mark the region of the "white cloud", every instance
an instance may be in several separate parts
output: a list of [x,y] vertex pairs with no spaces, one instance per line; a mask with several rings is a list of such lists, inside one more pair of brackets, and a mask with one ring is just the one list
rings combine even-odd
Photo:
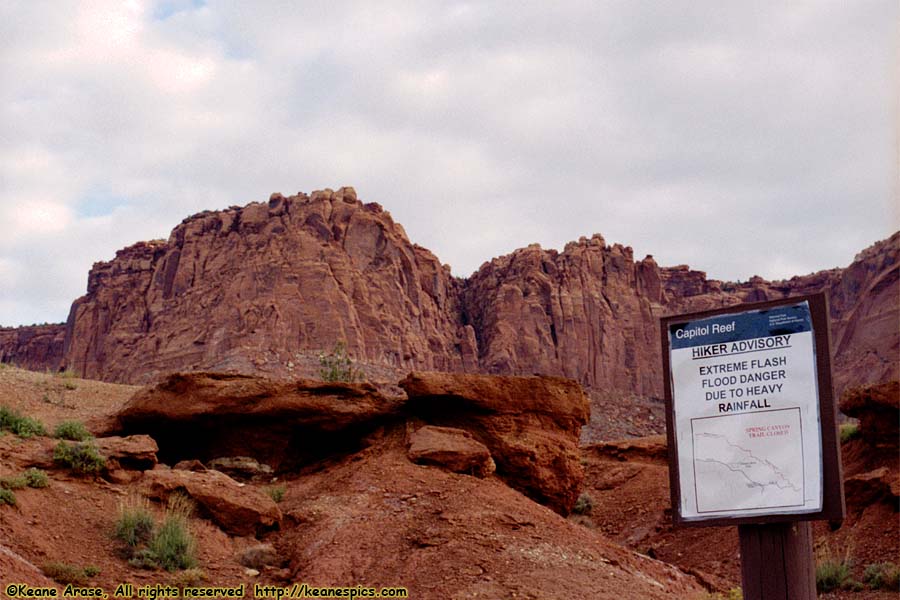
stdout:
[[410,234],[465,276],[487,259],[536,241],[553,248],[594,232],[654,255],[661,264],[688,263],[719,278],[781,277],[849,263],[856,251],[897,228],[895,3],[879,0],[854,3],[659,4],[654,2],[544,3],[203,3],[182,0],[166,2],[21,3],[0,5],[0,219],[0,324],[62,320],[72,299],[83,292],[88,268],[130,242],[163,236],[188,213],[268,198],[268,194],[354,184],[363,199],[382,203]]

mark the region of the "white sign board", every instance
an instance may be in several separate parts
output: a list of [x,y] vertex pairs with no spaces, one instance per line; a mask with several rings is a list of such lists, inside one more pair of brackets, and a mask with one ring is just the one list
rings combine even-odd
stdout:
[[813,326],[807,301],[795,304],[715,316],[668,326],[674,431],[678,461],[681,517],[684,521],[783,514],[801,514],[821,511],[823,502],[822,447]]

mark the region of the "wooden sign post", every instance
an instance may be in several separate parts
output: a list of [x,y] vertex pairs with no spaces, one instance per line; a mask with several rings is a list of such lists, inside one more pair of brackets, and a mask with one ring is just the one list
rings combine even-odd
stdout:
[[661,322],[671,497],[675,526],[739,526],[744,600],[804,600],[816,598],[811,520],[842,521],[845,511],[835,405],[832,389],[827,304],[824,293],[663,318]]

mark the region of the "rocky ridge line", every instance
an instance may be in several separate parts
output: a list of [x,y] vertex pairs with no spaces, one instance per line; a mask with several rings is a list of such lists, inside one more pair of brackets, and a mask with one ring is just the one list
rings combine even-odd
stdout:
[[371,378],[393,380],[412,370],[556,375],[573,378],[586,386],[661,397],[658,318],[664,315],[825,291],[830,302],[836,390],[897,377],[900,348],[898,293],[900,232],[861,252],[850,266],[772,282],[755,277],[744,283],[720,282],[686,266],[659,267],[651,255],[636,262],[631,247],[608,243],[598,234],[567,244],[562,253],[532,245],[489,261],[468,279],[457,278],[429,251],[411,242],[401,226],[377,203],[361,203],[351,187],[286,197],[274,193],[268,202],[199,213],[182,221],[165,241],[140,242],[118,252],[114,260],[96,263],[89,274],[87,294],[74,302],[66,326],[48,326],[37,336],[27,328],[0,330],[0,360],[37,368],[68,368],[87,378],[145,384],[177,370],[223,370],[288,378],[317,373],[316,354],[342,341]]

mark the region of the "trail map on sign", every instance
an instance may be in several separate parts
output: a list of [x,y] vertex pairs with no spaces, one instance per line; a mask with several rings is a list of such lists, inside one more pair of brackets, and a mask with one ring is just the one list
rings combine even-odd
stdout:
[[695,486],[699,513],[732,510],[804,506],[802,459],[799,463],[792,457],[803,456],[802,434],[799,409],[794,408],[739,415],[692,419]]
[[807,302],[791,305],[719,316],[669,326],[672,397],[680,479],[681,516],[684,520],[774,514],[814,512],[822,507],[821,439],[813,331]]

